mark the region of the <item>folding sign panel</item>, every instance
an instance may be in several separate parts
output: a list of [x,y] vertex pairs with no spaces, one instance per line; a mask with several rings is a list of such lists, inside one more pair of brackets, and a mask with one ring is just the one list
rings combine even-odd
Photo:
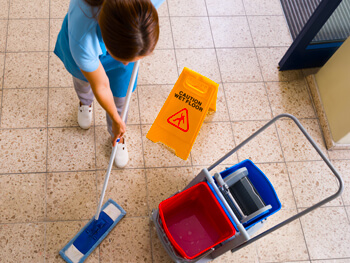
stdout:
[[218,84],[203,76],[185,67],[163,106],[147,135],[147,138],[154,142],[160,141],[167,145],[175,150],[177,156],[185,160],[187,159],[208,110],[216,111],[216,103],[218,88]]

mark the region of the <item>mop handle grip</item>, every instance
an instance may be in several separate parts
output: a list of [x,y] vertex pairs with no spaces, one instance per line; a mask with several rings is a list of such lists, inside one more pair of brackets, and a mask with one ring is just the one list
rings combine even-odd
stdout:
[[[113,148],[112,146],[112,151],[109,162],[103,187],[96,214],[95,216],[95,220],[98,220],[101,210],[102,205],[107,187],[110,174],[110,173],[112,169],[117,149],[118,141],[119,143],[120,139],[119,137],[116,144]],[[128,110],[131,97],[138,70],[140,62],[140,60],[139,60],[135,62],[130,80],[126,96],[126,100],[122,110],[122,118],[123,122],[125,122],[127,111]]]

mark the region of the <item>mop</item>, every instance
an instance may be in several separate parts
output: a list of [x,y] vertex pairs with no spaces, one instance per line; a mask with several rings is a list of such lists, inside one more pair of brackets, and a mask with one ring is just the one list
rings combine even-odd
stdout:
[[[126,212],[114,201],[110,199],[102,206],[109,178],[116,152],[117,144],[112,149],[111,155],[103,187],[96,214],[64,248],[60,252],[61,257],[68,263],[80,263],[85,261],[86,259],[102,241],[121,219],[125,216]],[[131,96],[137,73],[140,61],[136,61],[134,65],[126,97],[126,101],[122,111],[122,120],[125,121],[127,109],[128,109]],[[118,144],[119,139],[117,141]]]

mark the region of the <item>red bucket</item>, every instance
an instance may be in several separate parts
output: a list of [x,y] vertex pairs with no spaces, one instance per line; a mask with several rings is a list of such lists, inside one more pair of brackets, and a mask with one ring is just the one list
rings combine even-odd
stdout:
[[235,231],[234,227],[227,216],[209,187],[206,182],[202,182],[170,198],[163,201],[159,204],[159,213],[163,224],[164,230],[168,238],[174,247],[183,258],[191,259],[195,258],[204,252],[234,235]]

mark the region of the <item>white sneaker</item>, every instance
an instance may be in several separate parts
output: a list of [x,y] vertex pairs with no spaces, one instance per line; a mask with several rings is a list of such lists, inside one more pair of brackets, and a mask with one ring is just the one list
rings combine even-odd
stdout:
[[117,149],[115,159],[115,163],[118,168],[124,168],[127,164],[129,160],[128,150],[127,149],[125,141],[125,137],[123,143],[118,143],[117,145]]
[[92,107],[92,103],[89,107],[89,105],[80,105],[80,103],[79,102],[78,111],[78,122],[79,126],[83,129],[89,129],[91,125],[93,116]]

